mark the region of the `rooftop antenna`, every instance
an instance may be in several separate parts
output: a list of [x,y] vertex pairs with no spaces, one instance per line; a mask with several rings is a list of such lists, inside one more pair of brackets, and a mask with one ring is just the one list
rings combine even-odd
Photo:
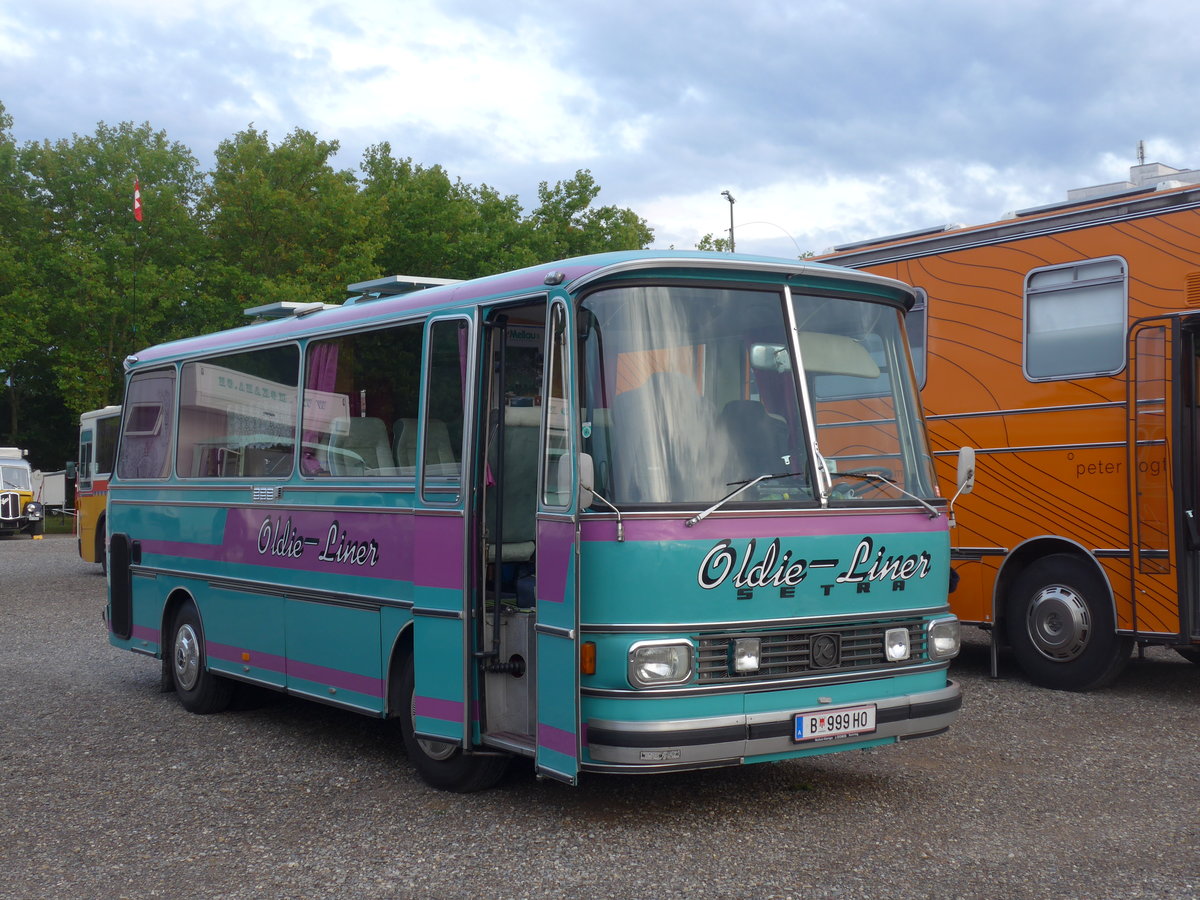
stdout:
[[1139,140],[1137,146],[1137,157],[1139,166],[1145,164],[1145,145],[1143,140]]

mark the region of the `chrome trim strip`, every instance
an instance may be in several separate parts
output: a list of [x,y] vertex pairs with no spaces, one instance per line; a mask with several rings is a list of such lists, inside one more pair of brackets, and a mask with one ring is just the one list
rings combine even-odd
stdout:
[[1006,548],[997,547],[993,548],[985,547],[964,547],[958,548],[952,547],[950,555],[951,561],[978,561],[985,557],[1006,557],[1010,551]]
[[574,640],[577,632],[573,629],[540,623],[535,623],[534,630],[536,634],[540,634]]
[[236,591],[243,593],[318,603],[329,605],[378,610],[384,607],[412,610],[414,601],[305,588],[211,575],[212,574],[139,565],[129,567],[132,575],[152,579],[163,577],[200,581],[212,587]]
[[[975,448],[976,454],[1004,454],[1013,453],[1092,449],[1125,449],[1127,445],[1125,441],[1103,442],[1072,444],[1033,445],[1010,447]],[[957,455],[959,450],[949,450],[935,451],[933,455],[941,457],[952,457]]]
[[580,632],[588,634],[625,634],[752,630],[766,628],[775,628],[819,626],[832,623],[854,623],[930,616],[948,613],[951,609],[947,604],[933,607],[844,615],[833,615],[772,619],[705,622],[626,624],[608,624],[586,623],[580,625]]
[[[384,481],[380,484],[364,483],[360,481],[344,481],[333,484],[294,483],[286,480],[275,482],[266,480],[259,476],[248,476],[237,483],[226,479],[214,479],[198,482],[194,480],[182,481],[133,482],[129,481],[111,482],[110,492],[176,491],[187,493],[210,493],[214,491],[228,491],[249,492],[255,487],[275,487],[283,492],[340,492],[355,491],[372,494],[411,494],[416,491],[413,485],[397,485]],[[138,501],[152,503],[156,501]]]
[[960,419],[986,418],[996,416],[1011,416],[1031,414],[1054,413],[1096,409],[1124,409],[1126,404],[1122,401],[1106,401],[1089,404],[1085,404],[1001,409],[970,412],[927,415],[927,420],[948,421]]
[[465,618],[464,614],[462,610],[448,610],[424,607],[417,607],[413,606],[412,611],[413,615],[430,618],[461,620]]
[[301,504],[282,500],[274,503],[246,501],[199,501],[168,499],[158,500],[126,499],[112,496],[110,491],[109,500],[110,504],[126,505],[136,505],[147,508],[158,507],[184,507],[192,509],[205,508],[230,509],[243,508],[258,512],[268,509],[284,511],[289,510],[316,512],[328,512],[333,509],[342,512],[372,513],[393,515],[423,513],[428,511],[406,506],[368,506]]
[[581,687],[582,696],[612,699],[655,698],[668,697],[674,699],[708,696],[719,694],[772,691],[831,686],[848,682],[885,680],[897,677],[947,669],[950,665],[948,660],[923,662],[890,669],[853,669],[830,674],[799,677],[775,680],[751,680],[730,682],[708,685],[690,684],[677,687],[648,688],[642,690]]

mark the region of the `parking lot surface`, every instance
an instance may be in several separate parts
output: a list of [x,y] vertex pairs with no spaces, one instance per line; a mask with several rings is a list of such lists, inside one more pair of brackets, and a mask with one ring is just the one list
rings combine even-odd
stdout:
[[426,787],[407,765],[397,729],[385,722],[274,695],[216,716],[192,716],[158,688],[158,663],[108,646],[101,621],[105,587],[98,568],[78,560],[73,537],[0,540],[0,898],[707,898],[1200,898],[1200,668],[1161,648],[1133,661],[1114,687],[1092,694],[1055,693],[1028,685],[1005,660],[1000,681],[989,678],[986,636],[972,629],[951,673],[965,688],[962,717],[949,734],[900,746],[766,765],[657,777],[588,776],[575,788],[537,780],[519,764],[496,790],[472,795],[447,794]]

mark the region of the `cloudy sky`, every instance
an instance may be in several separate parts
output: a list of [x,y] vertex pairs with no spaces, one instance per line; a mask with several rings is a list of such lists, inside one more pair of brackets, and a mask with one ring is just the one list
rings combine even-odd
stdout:
[[691,248],[704,233],[726,236],[731,208],[720,191],[732,192],[737,249],[783,255],[939,224],[989,222],[1009,211],[1064,199],[1067,189],[1125,179],[1143,140],[1148,160],[1182,168],[1200,167],[1200,55],[1194,38],[1197,14],[1189,0],[1149,3],[1112,0],[597,0],[38,0],[0,0],[0,95],[19,143],[92,134],[97,123],[144,122],[189,147],[206,168],[218,143],[252,124],[278,142],[298,126],[341,144],[337,166],[354,170],[366,146],[388,140],[394,153],[535,204],[537,186],[589,168],[603,189],[598,202],[631,207],[654,227],[657,247]]

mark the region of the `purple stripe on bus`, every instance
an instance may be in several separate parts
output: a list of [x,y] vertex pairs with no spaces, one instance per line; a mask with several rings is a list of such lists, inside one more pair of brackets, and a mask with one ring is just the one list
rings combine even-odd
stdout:
[[[231,645],[215,643],[210,641],[206,645],[207,654],[214,658],[236,663],[250,665],[257,668],[284,674],[288,664],[285,657],[253,650]],[[249,659],[243,658],[243,654],[249,655]]]
[[461,723],[463,718],[464,705],[462,701],[447,700],[429,697],[414,696],[414,712],[416,716],[444,721]]
[[[141,540],[143,553],[217,562],[268,566],[289,571],[345,574],[389,580],[411,580],[413,576],[414,528],[413,516],[406,514],[310,510],[270,511],[248,508],[232,508],[227,511],[223,539],[221,544],[148,539]],[[427,567],[435,579],[430,586],[443,586],[437,568]],[[454,587],[461,588],[461,564],[455,570],[458,577]]]
[[556,603],[564,602],[575,536],[575,524],[569,521],[538,521],[537,534],[538,541],[536,590],[538,599]]
[[[626,541],[704,541],[769,537],[815,537],[827,535],[856,535],[941,532],[947,528],[944,516],[932,520],[927,514],[906,512],[902,514],[841,515],[828,513],[769,517],[709,518],[690,528],[684,524],[688,516],[682,513],[668,518],[643,519],[625,518],[624,523]],[[584,519],[581,527],[582,541],[615,542],[615,520]]]
[[576,734],[539,722],[537,728],[537,742],[540,747],[574,758],[576,754]]
[[300,661],[287,660],[287,673],[289,680],[297,678],[373,697],[384,697],[383,679],[377,677],[360,675]]
[[143,626],[135,625],[132,626],[131,635],[133,639],[158,643],[161,638],[161,633],[160,629]]
[[205,649],[212,658],[288,675],[287,676],[373,697],[383,697],[383,683],[380,678],[352,673],[320,665],[287,659],[281,656],[247,649],[231,645],[208,642]]

